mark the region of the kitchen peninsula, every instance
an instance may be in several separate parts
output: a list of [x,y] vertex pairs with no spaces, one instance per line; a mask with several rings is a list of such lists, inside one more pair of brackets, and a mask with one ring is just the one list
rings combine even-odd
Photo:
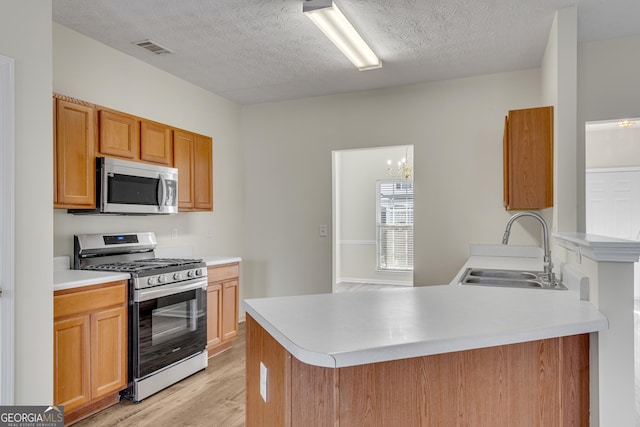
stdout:
[[475,267],[541,270],[541,260],[535,257],[472,256],[449,285],[352,293],[312,295],[245,300],[243,304],[247,312],[247,425],[446,425],[457,419],[461,425],[520,426],[525,419],[536,425],[584,425],[589,420],[589,333],[608,329],[607,319],[590,303],[580,299],[580,290],[570,285],[568,291],[499,288],[458,285],[459,278],[466,267]]

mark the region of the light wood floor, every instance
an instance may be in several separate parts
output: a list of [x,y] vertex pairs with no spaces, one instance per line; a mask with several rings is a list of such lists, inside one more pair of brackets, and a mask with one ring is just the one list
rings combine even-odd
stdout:
[[[152,426],[156,427],[197,426],[210,427],[236,427],[245,425],[245,322],[239,324],[239,334],[230,349],[209,359],[209,366],[203,371],[195,374],[137,404],[127,400],[122,401],[115,405],[74,424],[74,427]],[[392,286],[349,283],[344,283],[337,286],[335,292],[349,292],[388,288],[400,289],[402,286]]]
[[149,426],[160,427],[192,426],[213,427],[233,427],[245,425],[245,322],[239,324],[239,335],[230,349],[209,359],[208,366],[205,370],[195,374],[137,404],[130,401],[125,400],[73,425],[75,427]]

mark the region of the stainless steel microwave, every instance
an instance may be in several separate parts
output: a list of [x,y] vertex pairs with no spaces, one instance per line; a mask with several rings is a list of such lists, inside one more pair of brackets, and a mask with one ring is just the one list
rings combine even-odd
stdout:
[[109,214],[132,215],[173,214],[178,213],[178,169],[143,163],[103,157],[97,157],[96,162],[96,209],[89,210],[81,209],[71,209],[68,213],[79,214]]

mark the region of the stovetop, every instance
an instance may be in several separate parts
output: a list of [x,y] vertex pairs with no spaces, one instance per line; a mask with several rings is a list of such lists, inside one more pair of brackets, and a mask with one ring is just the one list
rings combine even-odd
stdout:
[[176,270],[171,267],[181,267],[190,268],[201,267],[203,263],[203,259],[173,258],[152,258],[121,262],[114,262],[102,264],[86,265],[83,269],[91,270],[139,273],[145,270],[156,270],[159,272],[171,269],[172,271]]
[[156,258],[154,249],[158,246],[154,232],[133,232],[114,234],[82,234],[74,236],[74,269],[89,270],[107,272],[122,272],[131,274],[131,283],[134,289],[139,289],[156,286],[174,284],[191,280],[201,280],[207,277],[206,263],[202,259],[180,258]]

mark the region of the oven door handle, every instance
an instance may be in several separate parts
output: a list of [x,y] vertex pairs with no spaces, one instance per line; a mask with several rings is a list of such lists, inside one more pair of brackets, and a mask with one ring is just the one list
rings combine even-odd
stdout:
[[135,290],[134,295],[134,302],[141,302],[153,299],[176,294],[200,288],[207,290],[207,279],[201,280],[191,281],[185,284],[183,283],[168,285],[163,285],[147,289]]

